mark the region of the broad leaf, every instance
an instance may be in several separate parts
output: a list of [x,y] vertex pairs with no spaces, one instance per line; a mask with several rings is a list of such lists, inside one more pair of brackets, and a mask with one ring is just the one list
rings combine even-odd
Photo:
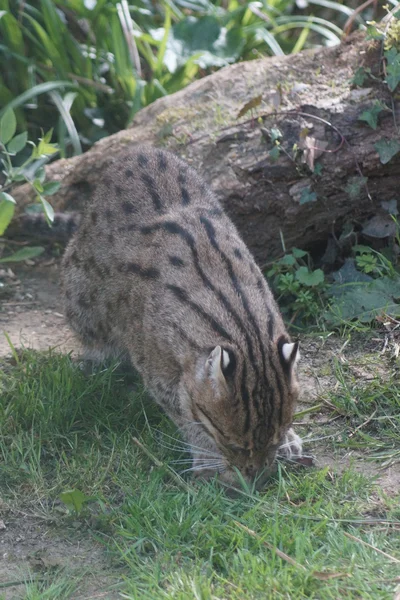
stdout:
[[[15,209],[15,204],[7,200],[0,200],[0,236],[3,235],[13,217]],[[1,199],[1,194],[0,196]]]
[[378,124],[378,116],[385,108],[381,103],[377,102],[367,110],[363,111],[358,118],[358,120],[364,121],[368,123],[372,129],[376,129]]
[[317,197],[316,193],[312,191],[308,186],[307,188],[306,188],[302,190],[299,202],[301,205],[309,202],[313,202],[317,201]]
[[75,513],[79,515],[81,511],[84,504],[90,500],[90,497],[87,496],[82,492],[78,489],[74,489],[67,491],[60,494],[59,499],[66,505],[69,510],[73,510]]
[[400,142],[396,139],[389,140],[383,139],[374,144],[374,146],[378,153],[380,160],[382,164],[387,164],[400,150]]
[[42,204],[45,213],[46,219],[49,224],[50,225],[54,220],[54,210],[47,200],[41,195],[39,193],[38,198]]
[[325,313],[325,320],[332,325],[338,325],[344,322],[352,321],[356,319],[364,323],[369,323],[376,317],[384,313],[396,319],[400,318],[400,276],[395,279],[387,277],[383,277],[371,281],[370,283],[359,283],[340,285],[333,285],[328,288],[328,293],[334,297],[335,301],[330,311]]
[[57,181],[51,181],[53,182],[48,182],[44,183],[43,188],[43,194],[47,196],[53,195],[54,194],[58,191],[61,185],[61,182]]
[[302,284],[309,287],[313,287],[318,285],[324,282],[325,275],[321,269],[317,269],[311,272],[307,267],[303,266],[296,270],[296,279]]
[[16,130],[16,118],[14,113],[12,109],[8,109],[3,115],[0,120],[0,142],[4,145],[10,141],[14,135]]
[[7,149],[9,153],[14,155],[23,150],[26,145],[28,138],[28,134],[26,131],[11,139],[11,140],[8,144]]

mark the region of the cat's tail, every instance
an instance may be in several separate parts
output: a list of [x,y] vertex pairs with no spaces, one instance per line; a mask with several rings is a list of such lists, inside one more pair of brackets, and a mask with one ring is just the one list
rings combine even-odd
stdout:
[[55,213],[53,223],[49,225],[43,213],[30,214],[26,213],[18,217],[17,221],[11,223],[6,233],[7,237],[13,237],[52,241],[67,242],[72,236],[78,228],[81,218],[80,212],[72,212],[70,213]]

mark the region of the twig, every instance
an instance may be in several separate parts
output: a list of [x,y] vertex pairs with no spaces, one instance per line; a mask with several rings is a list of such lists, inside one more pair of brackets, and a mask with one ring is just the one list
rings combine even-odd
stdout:
[[235,525],[243,530],[251,536],[260,541],[267,547],[271,550],[275,552],[281,559],[287,562],[293,566],[307,572],[307,569],[302,565],[286,554],[265,540],[261,540],[257,533],[241,523],[234,520]]
[[135,444],[144,452],[156,466],[160,468],[162,467],[166,468],[171,476],[178,485],[187,492],[194,494],[195,490],[190,486],[170,467],[166,465],[161,461],[146,447],[135,437],[131,438]]
[[319,410],[323,407],[323,403],[318,403],[320,404],[315,405],[301,411],[300,411],[294,415],[294,419],[301,417],[309,413],[318,411]]
[[20,302],[13,302],[1,303],[1,306],[6,306],[4,307],[11,306],[9,307],[16,306],[23,306],[27,305],[38,304],[38,301],[22,301]]
[[347,36],[352,26],[354,21],[359,14],[371,4],[375,4],[375,9],[376,7],[377,0],[367,0],[362,4],[356,8],[347,20],[343,28],[344,35]]
[[[308,573],[307,568],[303,565],[299,563],[285,553],[280,550],[265,540],[261,540],[257,533],[247,527],[239,522],[235,521],[234,520],[234,524],[256,539],[260,541],[268,548],[274,552],[283,560],[287,562],[293,566],[303,571]],[[316,579],[324,581],[332,579],[346,577],[350,577],[350,573],[329,572],[325,572],[313,571],[308,574]]]
[[371,421],[375,415],[377,411],[375,408],[375,410],[369,418],[364,422],[354,429],[354,430],[350,435],[349,433],[349,438],[353,437],[357,432]]
[[392,556],[376,547],[353,535],[346,532],[343,532],[345,536],[352,540],[362,544],[372,549],[381,554],[390,560],[398,564],[400,564],[400,560]]

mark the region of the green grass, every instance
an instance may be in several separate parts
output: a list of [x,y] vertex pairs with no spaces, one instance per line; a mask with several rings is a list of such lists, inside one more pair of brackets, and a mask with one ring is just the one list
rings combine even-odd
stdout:
[[[214,482],[206,484],[174,476],[171,470],[184,471],[188,457],[172,423],[152,404],[138,382],[114,367],[86,376],[68,356],[23,352],[5,366],[0,379],[0,494],[11,512],[20,509],[44,519],[49,530],[73,538],[78,535],[101,542],[109,561],[108,571],[119,578],[121,597],[132,599],[289,599],[392,599],[400,574],[400,564],[356,540],[362,540],[400,561],[400,497],[387,496],[369,479],[349,469],[340,474],[326,468],[290,469],[280,464],[277,473],[263,492],[244,491],[232,499]],[[345,413],[340,422],[342,438],[334,444],[362,443],[366,457],[375,458],[380,443],[388,453],[399,444],[399,395],[391,372],[378,390],[378,379],[354,391],[352,375],[344,369],[337,371],[338,385],[329,397],[330,404]],[[73,577],[67,572],[41,573],[38,581],[26,582],[23,599],[77,599],[79,564]],[[57,498],[68,489],[79,489],[88,497],[79,515],[69,511]],[[351,433],[377,410],[376,415],[389,418],[372,420],[350,437]],[[293,564],[277,555],[276,548],[294,560]],[[314,427],[313,438],[323,436],[322,430]],[[144,447],[132,442],[135,436]]]

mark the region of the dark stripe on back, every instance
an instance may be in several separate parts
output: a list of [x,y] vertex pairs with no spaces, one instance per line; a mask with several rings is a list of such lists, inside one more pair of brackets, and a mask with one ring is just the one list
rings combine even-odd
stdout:
[[[200,221],[205,228],[209,240],[212,246],[218,253],[227,268],[234,290],[239,296],[249,320],[253,327],[254,332],[258,342],[262,358],[265,390],[269,390],[270,388],[267,375],[265,350],[257,323],[254,316],[251,311],[247,298],[240,284],[234,271],[232,263],[230,260],[221,249],[218,244],[214,227],[209,219],[201,215]],[[254,394],[254,400],[256,404],[258,414],[260,414],[261,407],[257,397]],[[270,395],[269,404],[268,417],[270,418],[273,408]],[[280,403],[282,403],[282,397],[279,397]]]
[[155,210],[160,212],[163,208],[163,206],[160,195],[156,189],[156,185],[154,180],[151,176],[145,173],[140,176],[142,181],[145,185],[149,194],[151,197]]
[[192,308],[196,313],[203,317],[203,319],[207,321],[213,329],[218,334],[229,341],[232,341],[232,337],[230,335],[226,330],[213,316],[208,313],[199,305],[193,301],[188,297],[187,291],[180,287],[171,284],[167,284],[167,288],[184,304],[186,304]]
[[157,153],[157,157],[158,167],[160,171],[165,172],[167,168],[167,161],[166,156],[162,151],[158,150]]
[[[248,357],[258,378],[260,377],[259,369],[256,363],[251,340],[246,327],[229,301],[223,293],[216,288],[204,272],[201,266],[193,235],[185,229],[179,223],[172,221],[167,221],[163,222],[141,228],[142,234],[150,234],[159,230],[163,230],[175,235],[179,235],[183,239],[184,239],[190,248],[192,253],[195,269],[205,285],[209,289],[215,294],[224,306],[227,312],[234,320],[242,332],[246,341],[248,352]],[[248,393],[243,398],[246,408],[247,414],[246,419],[250,419],[249,412],[249,398]],[[258,415],[262,418],[263,414],[258,410]]]
[[160,270],[153,268],[146,268],[141,265],[137,263],[130,262],[128,263],[122,263],[117,266],[119,272],[125,273],[129,273],[138,275],[143,277],[148,278],[154,279],[160,277]]

